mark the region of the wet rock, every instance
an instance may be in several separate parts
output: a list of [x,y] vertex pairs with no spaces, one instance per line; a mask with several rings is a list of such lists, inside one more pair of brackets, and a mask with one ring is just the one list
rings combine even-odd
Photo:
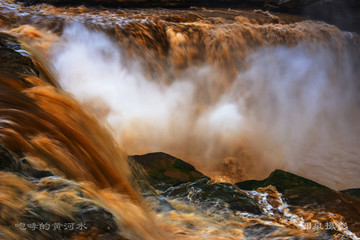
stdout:
[[218,210],[229,209],[234,212],[238,211],[242,212],[246,212],[256,214],[262,214],[254,200],[245,195],[240,193],[234,188],[232,184],[226,183],[211,182],[211,181],[208,177],[204,177],[195,181],[168,188],[167,190],[162,193],[162,195],[169,198],[182,199],[189,202],[200,206],[206,209],[211,209]]
[[76,218],[80,220],[79,222],[81,222],[85,224],[89,228],[96,228],[99,233],[107,233],[116,232],[117,228],[117,224],[116,223],[113,215],[108,211],[98,206],[97,206],[90,202],[85,202],[76,206],[79,210],[75,215]]
[[20,50],[21,50],[21,45],[17,39],[17,38],[11,35],[4,33],[0,32],[0,47],[5,48],[11,49],[15,51]]
[[359,19],[360,11],[360,1],[356,0],[318,0],[316,1],[302,1],[304,4],[294,11],[291,9],[284,9],[284,11],[300,14],[304,16],[313,20],[320,20],[335,25],[341,29],[347,31],[353,31],[360,32],[360,17]]
[[[17,213],[23,224],[34,231],[34,238],[37,234],[49,236],[49,239],[55,236],[64,237],[69,237],[75,233],[84,232],[95,228],[98,234],[112,233],[117,231],[117,225],[113,215],[108,211],[98,206],[85,197],[81,189],[76,183],[53,175],[52,171],[44,170],[39,170],[32,167],[29,162],[25,159],[20,160],[12,153],[2,145],[0,143],[0,169],[4,174],[8,174],[15,179],[26,182],[31,187],[26,191],[21,191],[14,189],[10,189],[21,195],[17,197],[18,204],[22,204],[22,199],[27,199],[25,207],[21,211]],[[49,226],[49,230],[40,229],[40,224],[45,224]],[[65,206],[64,213],[60,213],[57,206]],[[53,224],[59,224],[58,229],[51,231],[50,228],[54,228]],[[77,224],[84,224],[84,229],[76,228]],[[0,209],[2,204],[7,204],[6,200],[0,203]],[[13,176],[10,174],[17,174]]]
[[0,71],[4,71],[21,74],[25,74],[34,76],[38,77],[38,71],[34,70],[36,69],[33,63],[30,59],[11,49],[7,48],[0,48]]
[[[46,239],[54,238],[59,239],[69,238],[75,235],[81,234],[83,235],[92,232],[96,232],[97,237],[106,234],[117,233],[117,225],[114,217],[110,212],[105,209],[100,207],[91,200],[85,197],[81,189],[76,183],[66,184],[72,182],[58,177],[50,177],[37,182],[33,182],[31,191],[25,192],[23,198],[28,199],[23,211],[18,213],[18,217],[25,226],[28,230],[28,234],[34,237],[35,240],[39,236],[45,236]],[[68,186],[61,188],[51,189],[44,187],[44,185],[53,185]],[[35,226],[33,231],[31,225]]]
[[[317,219],[321,219],[322,217],[326,217],[327,213],[331,213],[333,215],[342,216],[341,222],[345,223],[349,230],[354,233],[360,236],[360,200],[343,193],[333,190],[310,188],[300,188],[287,191],[283,194],[283,198],[288,205],[290,210],[299,213],[305,212],[305,213],[310,211],[314,212],[313,218]],[[322,224],[326,224],[325,222]]]
[[255,190],[259,188],[270,186],[275,186],[278,192],[282,193],[282,199],[288,204],[291,211],[300,214],[308,212],[314,212],[313,219],[319,219],[327,217],[326,213],[337,214],[342,216],[344,221],[352,232],[359,234],[360,232],[360,203],[359,199],[352,197],[345,193],[336,191],[313,181],[285,171],[280,170],[276,170],[267,178],[260,181],[256,180],[252,180],[236,183],[236,186],[244,190]]
[[[51,171],[34,169],[26,159],[21,160],[14,154],[0,144],[0,191],[4,194],[0,205],[3,215],[0,219],[0,225],[11,229],[11,232],[18,233],[23,236],[23,239],[66,239],[79,234],[87,236],[88,232],[97,236],[96,237],[115,234],[119,239],[123,239],[116,233],[118,229],[114,216],[110,212],[94,203],[91,199],[86,198],[82,190],[75,182],[56,176],[55,177]],[[9,208],[12,205],[18,207],[11,217]],[[7,184],[7,182],[1,180],[3,178],[8,180],[12,185]],[[19,228],[24,229],[19,232]]]
[[146,198],[146,200],[149,206],[157,212],[169,212],[175,210],[175,209],[168,200],[164,198],[161,194],[158,194],[154,192],[154,194],[150,196],[145,196]]
[[159,204],[158,211],[169,211],[173,209],[170,203],[165,199],[168,198],[182,200],[199,206],[205,209],[221,210],[225,209],[229,209],[234,212],[238,211],[256,214],[262,214],[257,205],[250,197],[238,192],[232,184],[224,183],[212,182],[210,178],[197,171],[193,166],[179,159],[164,153],[149,153],[151,154],[132,156],[133,160],[144,168],[149,178],[149,182],[155,190],[151,192],[147,187],[145,196],[150,194],[153,200]]
[[266,237],[268,235],[279,229],[273,226],[269,226],[261,224],[255,224],[249,226],[244,229],[244,234],[247,240],[248,239],[262,239]]
[[54,176],[52,172],[47,170],[40,170],[33,168],[29,162],[25,159],[21,159],[21,160],[12,153],[1,144],[0,145],[0,171],[3,171],[16,173],[20,174],[24,176],[38,179],[50,176]]
[[280,192],[287,203],[293,206],[304,206],[308,205],[317,206],[331,205],[331,202],[340,202],[345,195],[313,181],[291,173],[281,170],[276,170],[271,173],[269,177],[263,180],[250,180],[237,183],[236,182],[236,186],[244,190],[254,190],[265,187],[270,186],[274,186],[278,192]]
[[21,172],[22,170],[22,166],[20,162],[11,154],[1,143],[0,146],[0,171],[17,172]]
[[20,43],[15,37],[5,33],[0,33],[0,71],[8,72],[10,73],[25,74],[34,76],[39,77],[39,72],[30,58],[21,54],[26,52],[22,48]]
[[157,184],[163,184],[176,185],[182,183],[194,181],[204,176],[203,174],[198,171],[191,165],[181,160],[170,155],[163,153],[160,152],[156,153],[151,153],[143,155],[136,155],[132,157],[136,163],[143,167],[148,175],[150,184],[154,185]]
[[354,188],[350,189],[342,190],[340,192],[344,193],[353,197],[356,198],[360,199],[360,188]]
[[31,58],[31,53],[24,49],[20,41],[15,37],[11,35],[6,33],[0,32],[0,73],[6,76],[10,79],[18,79],[26,88],[35,86],[31,80],[27,79],[28,76],[33,76],[39,78],[53,86],[58,87],[59,86],[51,75],[46,66],[42,63],[36,59]]
[[236,184],[240,189],[247,190],[256,190],[257,188],[269,186],[271,185],[276,187],[277,190],[282,193],[289,190],[300,188],[315,188],[319,189],[330,190],[330,189],[323,185],[317,183],[313,181],[291,173],[281,170],[276,170],[270,174],[269,177],[263,180],[249,180],[237,183]]
[[27,159],[22,159],[21,162],[22,167],[22,171],[21,173],[27,176],[28,176],[39,179],[42,178],[52,176],[54,175],[51,171],[47,170],[39,170],[35,168],[32,167],[30,163],[29,163]]
[[247,226],[244,230],[244,234],[247,240],[269,239],[279,239],[300,240],[327,240],[332,239],[332,236],[325,233],[320,234],[315,237],[298,236],[293,236],[293,235],[276,226],[271,226],[259,223],[255,224],[254,224]]
[[[12,239],[72,239],[72,237],[80,235],[86,237],[83,239],[102,239],[102,235],[106,239],[124,239],[119,232],[114,216],[107,210],[99,206],[91,199],[87,198],[82,189],[77,183],[56,176],[48,177],[37,180],[31,180],[23,175],[9,172],[0,171],[0,190],[2,194],[2,198],[0,202],[0,208],[2,212],[0,219],[1,231],[12,233],[16,238]],[[56,187],[49,188],[49,186],[60,186]],[[97,238],[92,238],[93,234]],[[116,236],[118,238],[110,238]]]

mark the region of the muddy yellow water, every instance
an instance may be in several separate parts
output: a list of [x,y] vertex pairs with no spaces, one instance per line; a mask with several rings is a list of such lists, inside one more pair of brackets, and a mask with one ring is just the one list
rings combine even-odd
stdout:
[[[170,237],[177,239],[280,239],[302,237],[312,239],[329,239],[356,238],[353,232],[358,230],[336,225],[336,235],[324,236],[314,229],[306,229],[307,223],[336,223],[345,222],[341,215],[309,209],[288,209],[275,189],[267,189],[245,193],[260,204],[263,215],[259,216],[225,210],[214,212],[184,203],[179,199],[169,199],[174,210],[155,213],[138,191],[127,163],[126,155],[162,151],[182,158],[207,175],[230,182],[248,179],[263,179],[276,168],[288,170],[336,189],[359,187],[360,112],[359,105],[359,36],[355,33],[344,32],[332,25],[306,20],[296,16],[266,12],[259,10],[205,9],[174,10],[156,9],[112,9],[77,7],[60,8],[46,5],[24,6],[1,0],[0,11],[0,29],[18,37],[37,60],[38,67],[43,70],[39,78],[2,71],[0,75],[1,144],[20,157],[25,157],[38,169],[48,169],[62,177],[78,183],[88,197],[111,211],[129,239],[159,239]],[[20,192],[35,191],[35,183],[27,183],[13,174],[3,173],[1,177],[1,201],[6,204],[0,220],[6,222],[15,210],[24,207],[24,197]],[[2,235],[9,238],[22,239],[14,229],[4,227]],[[247,230],[261,226],[272,230],[263,236]],[[41,204],[46,204],[46,196],[37,196]],[[65,215],[71,205],[58,211]],[[15,224],[20,220],[15,216],[10,223]]]

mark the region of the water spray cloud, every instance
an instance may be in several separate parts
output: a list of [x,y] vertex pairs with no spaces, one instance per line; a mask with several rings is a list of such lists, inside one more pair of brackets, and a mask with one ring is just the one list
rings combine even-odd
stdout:
[[[285,168],[336,187],[351,186],[353,177],[358,177],[358,155],[360,130],[356,123],[360,118],[356,83],[356,71],[348,64],[350,56],[346,51],[340,53],[314,43],[300,44],[294,47],[272,47],[251,50],[249,55],[243,60],[246,67],[239,69],[236,77],[229,82],[221,73],[210,65],[194,66],[185,70],[170,83],[160,80],[149,79],[140,64],[134,60],[125,59],[123,52],[118,45],[102,33],[90,31],[80,24],[74,24],[66,28],[59,44],[54,47],[53,55],[54,63],[61,85],[74,95],[94,112],[108,121],[120,145],[131,154],[139,154],[154,151],[164,151],[190,161],[206,173],[213,171],[226,159],[230,158],[237,162],[236,167],[243,168],[246,178],[263,177],[275,168]],[[339,162],[335,159],[340,157],[348,175],[346,179],[336,167]],[[330,172],[332,176],[321,173]]]

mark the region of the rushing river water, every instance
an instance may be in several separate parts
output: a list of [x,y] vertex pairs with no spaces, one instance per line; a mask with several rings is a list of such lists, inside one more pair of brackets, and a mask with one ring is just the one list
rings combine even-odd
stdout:
[[[112,210],[118,224],[124,227],[125,236],[131,239],[161,239],[163,235],[172,235],[177,239],[274,239],[326,239],[357,238],[348,228],[337,228],[340,235],[318,235],[312,232],[304,232],[307,217],[290,211],[278,192],[268,189],[263,192],[246,192],[248,196],[257,200],[263,211],[263,216],[230,213],[228,209],[202,211],[200,206],[186,204],[175,198],[168,200],[177,211],[152,213],[134,188],[125,154],[140,154],[159,151],[169,153],[185,160],[207,175],[234,183],[245,179],[263,179],[276,168],[288,170],[335,189],[360,187],[360,107],[359,89],[360,38],[356,33],[344,32],[334,26],[289,15],[266,12],[259,10],[205,9],[174,10],[158,9],[116,9],[77,7],[65,8],[41,5],[27,7],[0,0],[0,28],[22,39],[32,54],[44,63],[42,80],[50,82],[53,87],[46,86],[41,80],[26,79],[35,86],[11,86],[11,94],[2,89],[3,98],[11,97],[14,105],[5,105],[9,109],[1,123],[2,143],[14,153],[22,152],[37,167],[51,166],[70,179],[95,183],[81,186],[91,199]],[[254,224],[279,229],[262,235],[250,230]],[[319,212],[318,219],[333,221],[339,216]],[[3,76],[5,90],[10,78]],[[31,189],[35,186],[26,185],[21,188]]]

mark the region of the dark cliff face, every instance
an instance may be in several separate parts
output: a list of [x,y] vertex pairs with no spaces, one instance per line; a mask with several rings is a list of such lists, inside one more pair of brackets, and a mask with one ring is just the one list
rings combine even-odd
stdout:
[[[305,2],[310,2],[307,4],[305,4],[298,9],[298,14],[309,18],[315,20],[320,20],[335,25],[341,29],[347,31],[351,31],[360,32],[360,1],[354,0],[336,0],[326,1],[322,0],[314,1],[302,1]],[[289,10],[292,11],[292,9]]]
[[39,0],[19,0],[17,1],[29,5],[44,3],[60,6],[69,5],[75,6],[79,5],[111,7],[116,8],[147,8],[151,7],[176,8],[202,7],[209,8],[255,8],[265,10],[294,14],[306,17],[310,19],[324,21],[337,26],[343,30],[360,32],[360,1],[354,0],[275,0]]

